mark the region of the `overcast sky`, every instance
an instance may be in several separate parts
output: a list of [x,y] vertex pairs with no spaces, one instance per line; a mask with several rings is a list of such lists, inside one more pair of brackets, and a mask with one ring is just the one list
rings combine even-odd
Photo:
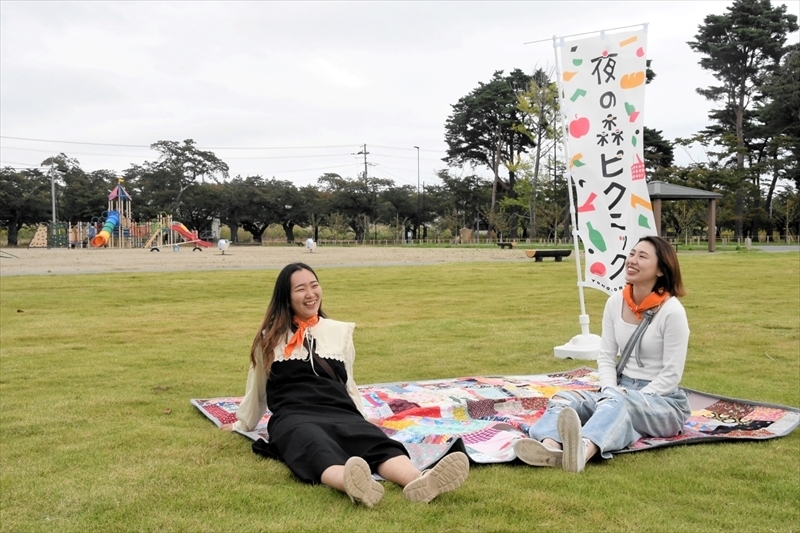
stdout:
[[[436,169],[444,168],[444,125],[453,104],[498,70],[547,68],[555,65],[552,41],[525,45],[530,41],[648,22],[648,56],[658,77],[646,91],[645,123],[671,139],[688,136],[705,127],[710,104],[694,91],[714,80],[698,66],[699,57],[687,45],[706,15],[724,13],[729,1],[385,2],[37,2],[0,1],[0,165],[35,166],[48,157],[63,152],[79,161],[85,170],[109,169],[118,172],[158,156],[148,146],[155,141],[193,139],[229,164],[232,176],[257,174],[307,185],[327,171],[355,178],[363,169],[363,156],[352,155],[367,145],[370,175],[394,180],[399,185],[417,185],[417,150],[419,145],[421,182],[433,183]],[[680,165],[692,161],[687,153],[678,152]],[[800,2],[788,2],[790,12],[798,14]]]

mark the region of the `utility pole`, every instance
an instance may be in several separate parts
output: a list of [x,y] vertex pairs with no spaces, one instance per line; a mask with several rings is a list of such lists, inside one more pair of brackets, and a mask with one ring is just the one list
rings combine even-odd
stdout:
[[419,233],[420,221],[420,150],[419,146],[413,146],[417,151],[417,164],[418,162],[417,168],[418,180],[417,189],[417,198],[416,229]]
[[[367,156],[368,154],[366,142],[363,146],[362,150],[352,155],[364,155],[364,182],[369,192],[370,188],[367,180],[368,178],[368,167]],[[364,217],[365,217],[364,231],[362,239],[365,243],[368,236],[369,230],[368,223],[365,213]],[[356,231],[356,238],[358,237],[358,233]]]
[[49,171],[51,183],[51,188],[52,210],[52,219],[53,227],[51,231],[55,232],[56,216],[55,188],[54,181],[54,176],[55,172],[54,163],[51,163],[50,171]]
[[369,153],[367,150],[367,146],[368,145],[364,144],[363,149],[355,154],[353,155],[363,155],[364,157],[364,177],[366,181],[366,179],[368,175],[367,171],[368,165],[367,160],[367,156]]
[[[425,182],[423,182],[422,185],[422,211],[425,212]],[[423,227],[423,231],[420,237],[421,240],[426,238],[427,236],[427,228],[425,224]]]

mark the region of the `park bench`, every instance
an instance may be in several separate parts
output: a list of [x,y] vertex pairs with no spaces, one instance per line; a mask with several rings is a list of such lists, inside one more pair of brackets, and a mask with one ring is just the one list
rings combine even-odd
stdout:
[[571,253],[572,250],[555,250],[548,249],[544,250],[525,250],[525,253],[528,258],[534,258],[536,262],[542,262],[545,257],[553,257],[556,262],[561,262],[563,257],[568,257]]
[[507,249],[505,248],[511,249],[517,244],[513,242],[497,242],[496,244],[502,249]]

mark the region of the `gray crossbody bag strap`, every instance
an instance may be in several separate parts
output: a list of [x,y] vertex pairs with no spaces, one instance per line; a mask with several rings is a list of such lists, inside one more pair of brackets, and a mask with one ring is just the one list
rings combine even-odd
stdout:
[[655,313],[654,309],[648,309],[644,314],[643,318],[629,339],[624,348],[616,366],[617,378],[618,382],[628,361],[632,353],[636,350],[636,360],[639,367],[643,367],[637,348],[643,334],[650,323]]

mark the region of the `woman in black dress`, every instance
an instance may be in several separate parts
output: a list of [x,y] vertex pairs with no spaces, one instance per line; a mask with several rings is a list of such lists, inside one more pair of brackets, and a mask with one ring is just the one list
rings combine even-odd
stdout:
[[252,431],[268,409],[273,413],[268,423],[269,443],[257,441],[253,447],[256,453],[277,457],[284,462],[301,481],[312,484],[321,483],[346,493],[354,501],[371,507],[380,501],[385,489],[371,477],[374,470],[384,478],[404,487],[403,493],[411,501],[428,502],[440,494],[456,489],[466,480],[469,468],[468,458],[461,451],[448,454],[432,469],[421,472],[413,465],[403,444],[386,436],[382,430],[365,419],[361,399],[353,378],[352,366],[355,355],[352,336],[355,325],[327,319],[321,308],[322,290],[314,270],[302,263],[292,263],[279,273],[265,318],[252,344],[246,393],[237,413],[238,422],[222,428]]

